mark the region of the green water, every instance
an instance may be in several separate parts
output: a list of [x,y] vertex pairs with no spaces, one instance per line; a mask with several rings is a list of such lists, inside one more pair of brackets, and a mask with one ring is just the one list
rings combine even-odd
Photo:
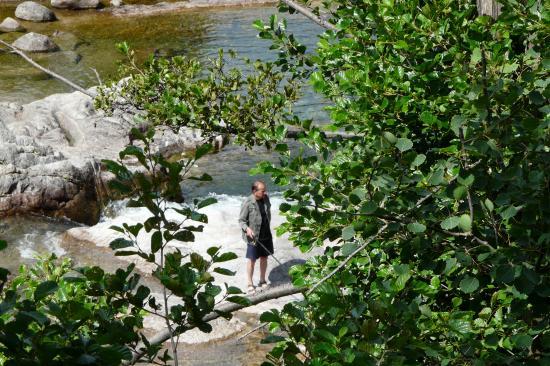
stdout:
[[[143,17],[115,17],[108,13],[94,10],[75,11],[55,10],[58,21],[47,23],[20,22],[27,30],[51,36],[57,31],[62,32],[63,36],[53,38],[63,51],[50,54],[31,54],[36,61],[82,86],[88,87],[99,84],[92,68],[97,70],[102,80],[117,79],[117,61],[122,58],[115,48],[116,43],[126,41],[134,48],[139,59],[143,59],[154,51],[167,55],[182,54],[204,58],[215,56],[219,48],[236,50],[240,55],[253,59],[274,59],[275,53],[268,50],[270,42],[259,39],[251,24],[256,19],[266,19],[277,10],[272,6],[252,8],[203,9]],[[54,93],[71,91],[67,86],[32,67],[14,54],[0,53],[0,101],[30,102]],[[289,21],[289,29],[297,34],[300,40],[310,48],[315,45],[319,28],[303,17],[293,15]],[[297,110],[317,120],[326,119],[320,108],[321,101],[306,89],[306,95]],[[15,5],[0,5],[0,19],[14,14]],[[21,34],[0,34],[0,39],[12,42]]]

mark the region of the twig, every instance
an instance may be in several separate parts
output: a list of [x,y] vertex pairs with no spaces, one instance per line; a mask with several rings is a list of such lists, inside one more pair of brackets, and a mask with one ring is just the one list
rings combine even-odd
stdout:
[[[358,248],[353,252],[342,262],[332,271],[315,284],[307,291],[305,295],[308,296],[323,283],[344,267],[355,255],[364,249],[373,241],[384,231],[385,231],[389,224],[386,221],[383,226],[379,228],[377,232],[368,238],[365,243]],[[398,220],[406,214],[420,206],[423,202],[432,196],[432,192],[418,200],[413,208],[397,216],[395,219]]]
[[17,54],[33,66],[51,76],[68,85],[72,88],[80,92],[93,98],[95,98],[96,94],[89,91],[79,86],[71,81],[56,73],[50,70],[45,68],[37,63],[28,56],[22,51],[2,40],[0,40],[0,44],[1,44],[7,47],[13,52]]
[[90,67],[90,68],[94,73],[97,79],[100,86],[104,85],[103,84],[103,83],[97,70],[97,69]]
[[268,323],[263,323],[255,327],[251,330],[246,333],[238,338],[237,341],[238,342],[245,338],[251,334],[268,325]]
[[463,233],[453,232],[445,230],[441,230],[446,234],[451,236],[460,237],[470,237],[480,244],[486,246],[491,249],[491,251],[495,252],[495,248],[490,245],[487,241],[483,240],[470,232],[471,233]]
[[336,273],[340,271],[355,255],[364,249],[373,241],[378,237],[378,235],[385,231],[388,226],[387,222],[386,224],[379,228],[377,232],[368,238],[363,245],[362,245],[353,252],[343,261],[332,271],[316,283],[306,292],[306,296],[310,295],[317,288]]
[[310,9],[306,8],[291,0],[280,0],[287,5],[308,18],[317,24],[324,28],[335,31],[338,29],[334,25],[325,20],[313,13]]

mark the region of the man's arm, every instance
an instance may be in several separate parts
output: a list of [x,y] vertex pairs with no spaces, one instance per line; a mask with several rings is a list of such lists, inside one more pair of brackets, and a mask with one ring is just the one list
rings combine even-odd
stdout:
[[239,216],[239,227],[240,225],[242,231],[245,232],[248,227],[248,218],[249,216],[247,200],[246,200],[242,203]]

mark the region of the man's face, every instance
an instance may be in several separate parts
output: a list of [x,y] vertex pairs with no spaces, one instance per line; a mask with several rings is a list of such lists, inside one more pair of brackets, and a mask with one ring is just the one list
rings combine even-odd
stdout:
[[258,183],[256,189],[253,193],[257,201],[263,199],[264,196],[266,192],[266,187],[264,184]]

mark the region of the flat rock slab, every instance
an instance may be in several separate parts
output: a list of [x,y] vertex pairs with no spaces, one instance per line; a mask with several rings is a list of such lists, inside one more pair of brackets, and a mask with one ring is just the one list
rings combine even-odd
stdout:
[[20,32],[25,31],[25,29],[23,26],[22,27],[18,21],[10,17],[7,17],[0,24],[0,32]]
[[100,4],[99,0],[51,0],[51,6],[55,8],[70,9],[90,9],[97,8]]
[[16,40],[12,45],[17,48],[23,51],[30,52],[54,52],[59,50],[59,47],[47,36],[33,32],[29,32]]
[[15,16],[20,19],[37,22],[45,22],[52,21],[56,20],[56,16],[51,10],[44,6],[35,2],[31,1],[25,1],[18,5],[15,11]]

